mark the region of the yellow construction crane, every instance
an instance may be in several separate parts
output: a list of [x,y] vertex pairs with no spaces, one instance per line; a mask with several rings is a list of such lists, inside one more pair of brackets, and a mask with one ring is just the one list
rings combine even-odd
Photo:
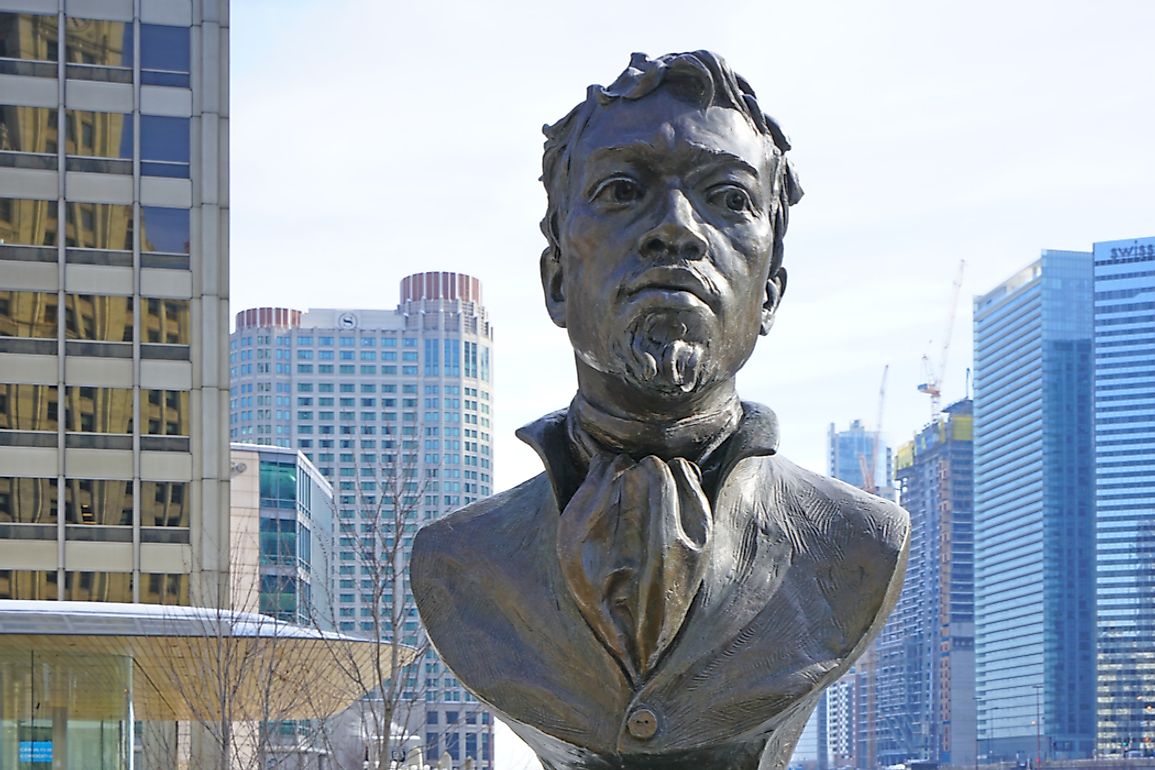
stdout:
[[918,391],[930,395],[931,401],[931,411],[932,421],[941,413],[941,388],[951,341],[961,287],[966,263],[965,259],[960,261],[953,284],[947,322],[942,341],[940,356],[937,366],[933,366],[928,353],[923,353],[922,360],[924,372],[924,382],[918,385]]

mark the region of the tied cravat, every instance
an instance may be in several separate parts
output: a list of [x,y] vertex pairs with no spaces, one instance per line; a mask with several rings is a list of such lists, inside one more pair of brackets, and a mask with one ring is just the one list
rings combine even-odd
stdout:
[[617,657],[635,684],[645,678],[678,633],[701,582],[712,525],[710,506],[703,490],[698,466],[681,457],[666,461],[651,455],[635,463],[628,455],[597,451],[590,454],[588,474],[561,514],[556,547],[563,576],[585,620],[610,651]]

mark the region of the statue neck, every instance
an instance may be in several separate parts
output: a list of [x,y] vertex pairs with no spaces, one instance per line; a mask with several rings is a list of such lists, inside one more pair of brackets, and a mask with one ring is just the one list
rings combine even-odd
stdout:
[[604,449],[630,455],[638,461],[649,454],[668,460],[677,457],[700,463],[737,430],[744,409],[731,387],[726,398],[710,402],[710,409],[680,417],[670,417],[652,414],[624,414],[612,412],[593,402],[580,390],[571,405],[568,423],[571,439],[587,456],[596,448],[588,445],[587,437]]

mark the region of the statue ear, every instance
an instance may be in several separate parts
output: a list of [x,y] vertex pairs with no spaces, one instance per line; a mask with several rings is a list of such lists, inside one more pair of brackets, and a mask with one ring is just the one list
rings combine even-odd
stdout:
[[551,319],[557,326],[565,328],[566,324],[565,320],[566,316],[565,301],[563,290],[563,274],[560,255],[553,247],[546,249],[541,256],[540,265],[541,278],[546,307]]
[[762,308],[760,331],[761,335],[766,335],[773,326],[776,310],[784,294],[787,282],[787,273],[784,267],[779,267],[776,273],[767,280],[766,287],[766,300]]

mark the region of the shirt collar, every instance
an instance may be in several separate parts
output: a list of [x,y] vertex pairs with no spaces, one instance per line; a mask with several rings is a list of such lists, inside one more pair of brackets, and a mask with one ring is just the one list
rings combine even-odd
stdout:
[[[569,440],[567,428],[567,410],[563,409],[549,414],[516,430],[516,436],[536,450],[545,467],[561,510],[585,477],[585,462]],[[704,486],[711,497],[739,461],[752,456],[766,456],[776,454],[779,442],[778,420],[773,410],[765,406],[750,402],[742,402],[743,414],[737,429],[714,453],[716,460],[707,468],[702,468],[705,479]]]

